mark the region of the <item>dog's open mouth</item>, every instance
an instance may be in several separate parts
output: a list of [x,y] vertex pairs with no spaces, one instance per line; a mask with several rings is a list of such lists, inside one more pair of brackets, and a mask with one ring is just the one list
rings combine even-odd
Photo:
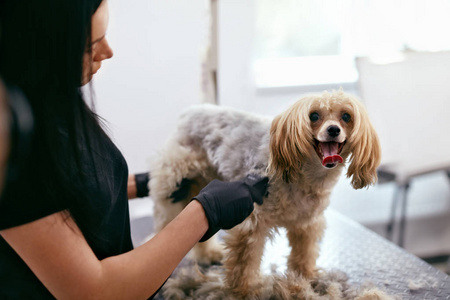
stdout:
[[338,163],[343,163],[343,159],[340,154],[345,143],[345,140],[343,143],[333,142],[321,142],[315,139],[314,138],[316,152],[321,160],[323,166],[330,169],[336,167]]

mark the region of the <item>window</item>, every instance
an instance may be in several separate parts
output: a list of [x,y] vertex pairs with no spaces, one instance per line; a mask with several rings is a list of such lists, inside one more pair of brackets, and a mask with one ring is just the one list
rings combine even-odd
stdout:
[[256,18],[254,57],[254,68],[256,87],[271,87],[343,83],[356,82],[357,74],[354,64],[354,57],[360,55],[382,55],[400,51],[435,51],[450,50],[450,1],[446,0],[259,0],[255,2]]

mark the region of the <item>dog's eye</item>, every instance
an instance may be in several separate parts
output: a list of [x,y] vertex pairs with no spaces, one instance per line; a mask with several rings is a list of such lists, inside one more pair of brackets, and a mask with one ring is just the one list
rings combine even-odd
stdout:
[[346,113],[343,113],[342,116],[342,120],[347,123],[349,123],[351,121],[351,117],[350,114]]
[[309,117],[312,122],[315,122],[319,120],[320,119],[320,115],[316,112],[312,112],[314,113],[311,113]]

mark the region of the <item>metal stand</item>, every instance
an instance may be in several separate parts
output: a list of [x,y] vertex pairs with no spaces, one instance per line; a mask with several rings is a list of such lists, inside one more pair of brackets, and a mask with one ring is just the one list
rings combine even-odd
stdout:
[[394,242],[394,229],[396,217],[396,212],[400,197],[401,197],[401,211],[399,227],[398,245],[401,247],[404,247],[405,232],[406,226],[407,202],[407,197],[410,184],[408,181],[405,185],[397,185],[392,203],[390,220],[386,228],[386,238]]

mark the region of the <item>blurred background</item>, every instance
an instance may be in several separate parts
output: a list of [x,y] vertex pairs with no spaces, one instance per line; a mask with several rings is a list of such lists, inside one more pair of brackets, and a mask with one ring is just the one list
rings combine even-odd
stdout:
[[[352,219],[399,243],[409,251],[432,262],[445,262],[450,250],[450,183],[448,174],[450,149],[450,117],[450,77],[450,0],[189,0],[138,0],[130,1],[110,0],[110,26],[107,34],[115,56],[105,63],[94,79],[97,112],[107,120],[110,134],[127,159],[131,173],[147,171],[149,159],[157,152],[175,126],[177,116],[188,106],[204,102],[212,102],[270,116],[276,115],[306,93],[342,88],[347,92],[358,95],[366,105],[383,144],[383,182],[372,188],[354,191],[344,173],[331,196],[331,207]],[[147,215],[151,214],[151,199],[131,201],[132,222],[135,245],[146,236],[138,230],[149,226]],[[393,214],[395,222],[391,236],[385,232]],[[400,237],[402,211],[405,216],[403,243]]]

